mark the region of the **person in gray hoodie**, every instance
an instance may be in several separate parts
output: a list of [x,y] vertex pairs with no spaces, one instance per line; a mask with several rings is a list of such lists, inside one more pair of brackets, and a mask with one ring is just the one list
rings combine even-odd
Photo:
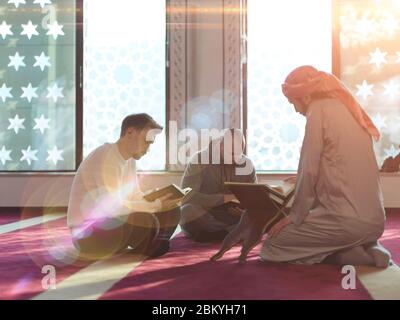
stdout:
[[194,155],[189,162],[184,173],[181,184],[182,188],[190,187],[193,190],[190,197],[181,208],[181,227],[184,234],[195,241],[200,242],[217,242],[222,241],[225,237],[239,222],[242,214],[244,212],[234,195],[232,195],[223,183],[228,182],[257,183],[257,178],[253,164],[249,158],[243,154],[245,144],[245,140],[242,133],[239,129],[227,129],[221,137],[211,141],[208,147]]

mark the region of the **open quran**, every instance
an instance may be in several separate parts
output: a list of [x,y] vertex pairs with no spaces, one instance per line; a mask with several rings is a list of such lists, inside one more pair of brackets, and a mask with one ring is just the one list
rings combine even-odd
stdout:
[[280,205],[286,205],[290,200],[294,194],[295,186],[294,182],[277,181],[277,182],[273,184],[251,183],[244,183],[228,182],[224,184],[236,197],[244,207],[249,208],[259,208],[268,207],[272,200]]

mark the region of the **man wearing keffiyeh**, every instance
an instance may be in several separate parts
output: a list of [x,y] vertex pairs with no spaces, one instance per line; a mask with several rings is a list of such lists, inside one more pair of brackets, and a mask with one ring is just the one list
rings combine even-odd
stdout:
[[379,267],[387,267],[390,262],[390,253],[377,242],[384,230],[385,216],[378,165],[373,149],[373,139],[377,141],[380,137],[379,132],[355,98],[341,81],[332,75],[309,66],[302,66],[291,72],[282,86],[283,93],[294,106],[296,111],[304,115],[307,120],[298,171],[296,190],[289,216],[277,224],[270,232],[261,252],[262,259],[266,261],[277,261],[304,264],[311,264],[323,262],[344,265],[373,265]]

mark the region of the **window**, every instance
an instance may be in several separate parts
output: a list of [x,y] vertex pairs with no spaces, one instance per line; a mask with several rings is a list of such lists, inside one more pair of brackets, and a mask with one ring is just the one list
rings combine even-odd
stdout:
[[76,126],[77,105],[76,60],[76,5],[74,0],[37,0],[31,1],[11,0],[0,4],[0,135],[0,171],[14,172],[33,171],[66,171],[75,170],[77,145]]
[[342,79],[357,97],[380,131],[382,136],[380,142],[374,145],[379,165],[383,163],[384,159],[390,156],[395,156],[399,153],[400,135],[400,49],[399,41],[400,35],[400,2],[393,0],[367,0],[361,1],[339,0],[338,5],[338,13],[340,20],[341,31],[340,40],[340,75]]
[[253,160],[257,170],[273,171],[288,170],[297,170],[300,150],[304,133],[305,118],[294,112],[293,106],[289,104],[281,91],[281,85],[290,71],[299,65],[309,64],[328,72],[332,72],[332,5],[330,0],[290,0],[270,1],[248,0],[248,72],[247,76],[248,114],[248,155]]
[[[346,0],[323,1],[317,0],[304,0],[264,1],[248,0],[248,151],[258,170],[296,170],[299,158],[299,150],[303,139],[305,119],[293,113],[293,108],[282,94],[280,86],[288,72],[299,65],[310,64],[322,70],[332,72],[332,64],[336,75],[340,77],[359,100],[382,134],[380,142],[374,145],[379,166],[387,157],[399,154],[400,136],[400,49],[398,42],[400,35],[400,2],[396,0],[368,0],[364,1]],[[338,33],[334,33],[338,45],[334,47],[332,56],[332,31],[334,22],[338,23]],[[332,16],[337,20],[332,22]]]
[[[166,20],[166,0],[145,1],[141,0],[113,0],[111,6],[108,0],[85,0],[84,15],[85,19],[84,58],[84,156],[105,142],[115,141],[119,138],[121,122],[125,116],[134,113],[146,112],[153,116],[160,124],[165,125],[166,119],[165,54]],[[165,130],[157,138],[149,153],[138,162],[138,167],[142,169],[165,170],[166,139]]]
[[[247,119],[248,155],[254,161],[257,171],[291,171],[297,169],[304,130],[305,118],[296,114],[281,92],[281,85],[289,72],[298,65],[310,64],[329,72],[335,71],[359,99],[382,134],[382,139],[375,147],[379,163],[400,151],[400,47],[397,40],[400,36],[400,2],[396,0],[282,0],[278,1],[238,0],[224,2],[224,10],[214,9],[211,16],[207,3],[196,4],[185,1],[170,1],[172,8],[171,30],[175,32],[170,48],[170,119],[178,122],[179,129],[234,126],[239,128],[243,119]],[[118,140],[122,118],[131,113],[147,112],[166,127],[166,75],[166,32],[167,0],[113,0],[84,0],[84,47],[80,25],[82,0],[11,0],[0,3],[0,172],[75,171],[81,159],[103,143]],[[166,130],[163,130],[148,154],[139,161],[138,167],[143,170],[164,170],[166,166]],[[218,76],[205,83],[202,75],[212,73],[214,69],[221,69]],[[247,4],[238,18],[231,6]],[[204,53],[209,51],[217,57],[213,65]],[[246,85],[241,92],[241,78],[246,73]],[[240,41],[248,43],[245,57],[243,48]],[[334,36],[332,30],[336,21],[339,27]],[[246,108],[242,110],[242,99],[247,97]],[[84,74],[81,80],[80,66],[83,60]],[[245,37],[241,36],[241,27],[248,32]],[[240,68],[242,62],[246,65],[243,74]],[[201,31],[188,27],[201,26]]]

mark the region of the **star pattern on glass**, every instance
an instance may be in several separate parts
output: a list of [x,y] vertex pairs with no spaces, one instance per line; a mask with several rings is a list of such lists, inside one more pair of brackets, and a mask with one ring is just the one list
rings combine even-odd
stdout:
[[373,52],[369,53],[369,54],[371,58],[369,62],[370,64],[374,64],[378,67],[376,68],[380,68],[382,64],[386,64],[387,63],[386,56],[389,53],[385,52],[382,52],[379,48],[375,48],[377,49]]
[[1,161],[2,165],[5,165],[7,161],[13,161],[10,155],[12,151],[5,148],[5,146],[2,146],[2,149],[0,151],[0,163]]
[[3,40],[5,40],[8,35],[13,35],[13,31],[12,33],[11,28],[12,26],[7,24],[4,20],[0,26],[0,34]]
[[8,67],[14,67],[16,71],[19,71],[19,68],[22,67],[26,67],[26,65],[24,62],[25,56],[20,56],[19,53],[20,52],[16,52],[14,56],[9,56],[10,62],[8,65]]
[[0,97],[3,103],[4,102],[5,102],[7,98],[13,98],[12,94],[11,96],[11,92],[12,88],[11,87],[7,87],[5,83],[4,83],[0,89]]
[[392,80],[387,84],[382,85],[384,86],[385,90],[384,94],[390,96],[390,98],[394,98],[396,96],[400,94],[400,83],[399,83],[396,81]]
[[[398,145],[400,141],[400,95],[398,91],[400,59],[400,44],[399,40],[400,32],[400,12],[395,1],[387,0],[375,0],[363,1],[343,0],[338,5],[340,29],[341,33],[338,51],[342,52],[340,77],[358,98],[378,129],[382,137],[379,143],[374,144],[378,163],[381,166],[387,154],[393,156],[400,152]],[[263,47],[257,44],[258,40],[255,32],[249,32],[249,46],[253,48],[253,54],[249,62],[249,85],[248,96],[251,107],[248,114],[249,122],[249,130],[253,131],[249,136],[249,154],[258,169],[267,170],[277,170],[284,167],[288,163],[295,170],[296,162],[290,160],[285,147],[289,144],[280,138],[278,126],[285,126],[273,112],[269,113],[262,106],[268,105],[268,109],[274,109],[275,104],[284,105],[283,101],[278,103],[277,96],[281,94],[280,90],[273,91],[274,98],[264,89],[270,86],[271,79],[278,82],[278,79],[284,79],[291,67],[277,77],[272,70],[275,65],[280,66],[288,60],[283,52],[273,57],[270,53],[274,50],[276,46],[271,46],[264,51],[262,56],[256,49]],[[281,148],[279,153],[272,152],[277,146]],[[263,70],[269,70],[267,78],[263,74]],[[291,151],[296,154],[296,147],[291,147]],[[286,122],[292,117],[289,113]],[[317,55],[311,59],[318,60]],[[260,129],[261,134],[254,129]],[[281,110],[280,115],[286,114]],[[294,55],[292,60],[297,59]]]
[[65,35],[64,31],[61,29],[63,29],[63,25],[58,24],[57,20],[56,22],[55,20],[53,24],[48,24],[47,26],[48,30],[47,35],[49,35],[53,36],[54,40],[57,40],[58,36],[62,36]]
[[33,4],[34,2],[34,4],[38,4],[42,7],[40,8],[44,8],[47,4],[48,5],[53,3],[49,0],[34,0]]
[[34,119],[35,123],[36,123],[33,129],[36,130],[40,130],[41,134],[44,134],[45,130],[50,128],[49,125],[50,119],[45,118],[44,115],[41,115],[41,117],[36,119]]
[[45,67],[51,67],[50,61],[50,57],[45,55],[45,54],[43,51],[40,56],[35,56],[35,60],[36,60],[35,64],[32,66],[36,67],[40,67],[41,71],[44,71]]
[[38,159],[36,155],[38,151],[39,150],[32,150],[31,146],[28,146],[28,148],[24,150],[24,149],[21,150],[22,154],[22,156],[20,160],[20,162],[22,162],[26,161],[30,166],[33,161],[38,161]]
[[64,87],[58,87],[57,83],[55,83],[52,87],[48,87],[48,93],[47,98],[52,99],[55,103],[57,102],[59,98],[63,98],[64,96],[62,92],[63,88]]
[[22,30],[21,35],[25,35],[28,37],[29,41],[32,37],[34,35],[38,36],[39,34],[40,33],[36,30],[37,26],[38,25],[33,25],[32,21],[30,19],[27,24],[22,24],[23,32]]
[[6,129],[10,130],[14,130],[17,135],[19,132],[19,130],[25,129],[25,126],[23,124],[25,121],[25,119],[20,119],[18,114],[13,118],[8,119],[8,120],[10,123],[9,127]]
[[[0,6],[0,41],[6,40],[2,44],[12,52],[3,55],[4,65],[0,72],[0,118],[7,122],[0,134],[0,166],[7,164],[7,170],[18,170],[23,163],[30,165],[35,161],[40,161],[40,168],[52,165],[59,165],[64,159],[66,151],[57,143],[51,128],[52,121],[45,111],[39,112],[45,107],[58,107],[54,103],[60,102],[64,96],[67,83],[51,80],[43,86],[42,84],[48,77],[43,78],[43,72],[50,71],[54,68],[54,62],[47,50],[49,45],[54,46],[59,50],[58,40],[66,34],[66,25],[55,17],[43,23],[38,23],[46,18],[46,10],[56,1],[48,0],[4,0],[8,5]],[[54,143],[48,144],[47,137],[43,143],[43,152],[47,150],[48,156],[41,156],[39,149],[32,141],[45,138],[48,133]],[[22,140],[11,137],[11,141],[17,149],[8,150],[6,145],[1,143],[16,133]],[[45,36],[34,48],[32,48],[32,40]],[[20,106],[32,109],[25,114],[19,111]],[[40,98],[48,98],[39,103],[32,103]],[[36,17],[37,13],[42,13],[42,18]],[[22,152],[20,156],[17,152]]]
[[48,152],[48,156],[46,160],[46,161],[51,162],[55,165],[57,165],[58,161],[64,161],[64,159],[62,156],[63,150],[59,150],[56,146],[52,149],[47,151]]
[[38,88],[37,87],[33,87],[31,83],[29,83],[27,87],[22,87],[23,95],[22,93],[21,98],[26,98],[30,104],[33,98],[38,98],[38,96],[36,92]]
[[364,80],[361,85],[356,85],[356,86],[358,90],[356,94],[357,96],[361,96],[365,101],[368,97],[373,95],[373,91],[372,90],[374,86],[373,84],[367,84],[369,83],[365,80]]
[[20,4],[26,4],[26,0],[9,0],[8,3],[9,4],[14,4],[16,8],[19,8]]

